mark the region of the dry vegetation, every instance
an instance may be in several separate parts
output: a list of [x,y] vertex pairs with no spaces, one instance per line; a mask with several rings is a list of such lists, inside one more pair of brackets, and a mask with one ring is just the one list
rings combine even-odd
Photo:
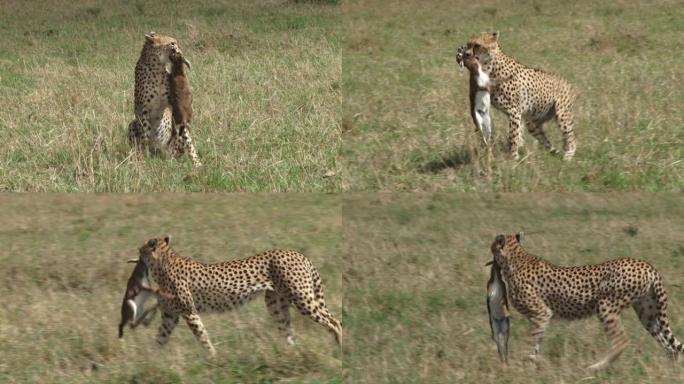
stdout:
[[[0,131],[4,133],[0,149],[0,190],[61,191],[196,191],[215,190],[242,191],[338,191],[340,178],[336,159],[340,142],[339,105],[341,66],[339,6],[284,1],[184,1],[155,5],[142,1],[125,1],[112,5],[104,2],[54,0],[46,1],[0,1],[0,97]],[[192,136],[205,168],[193,174],[190,159],[168,160],[158,157],[130,158],[126,135],[128,123],[134,118],[133,103],[134,67],[143,45],[143,35],[152,30],[175,36],[194,67],[189,73],[193,89],[194,113]]]
[[[342,119],[343,141],[341,156],[345,164],[344,189],[358,191],[381,190],[537,191],[680,190],[684,185],[684,92],[679,79],[684,66],[678,53],[683,50],[684,7],[676,1],[616,1],[608,3],[584,0],[569,3],[547,0],[507,1],[367,1],[351,0],[343,3],[343,20],[345,32],[343,59],[344,102]],[[525,151],[519,163],[507,160],[503,147],[509,123],[503,114],[495,112],[492,117],[496,143],[491,157],[482,152],[468,110],[468,71],[459,72],[455,62],[456,48],[477,32],[499,30],[502,49],[525,64],[554,72],[564,77],[580,90],[576,118],[578,151],[572,163],[566,164],[544,152],[529,134],[525,132]],[[561,143],[558,127],[551,122],[546,129],[553,143]]]
[[337,317],[341,317],[342,293],[342,263],[339,256],[341,231],[340,197],[326,195],[211,195],[93,195],[57,194],[36,196],[23,194],[0,196],[3,213],[0,219],[0,278],[4,309],[0,313],[0,383],[76,383],[261,383],[284,382],[311,383],[341,383],[340,351],[327,330],[293,312],[294,329],[299,341],[295,347],[288,346],[269,317],[261,297],[234,312],[204,315],[203,320],[219,354],[215,361],[207,361],[205,352],[184,323],[179,324],[166,347],[159,350],[154,342],[159,315],[149,328],[126,329],[124,339],[117,339],[120,304],[132,266],[124,261],[137,255],[137,248],[148,238],[169,233],[176,252],[206,262],[214,262],[252,255],[270,248],[296,249],[307,255],[320,270],[329,307]]
[[572,322],[552,321],[541,349],[547,361],[538,368],[524,364],[522,359],[530,350],[527,338],[527,321],[515,311],[511,320],[510,367],[501,370],[495,345],[490,336],[485,299],[485,285],[490,273],[484,263],[492,258],[489,248],[496,234],[525,231],[525,245],[530,252],[562,265],[592,263],[620,257],[640,258],[652,263],[663,275],[669,297],[669,314],[674,334],[684,340],[684,289],[680,280],[684,273],[684,247],[681,240],[684,229],[684,200],[681,195],[665,194],[489,195],[415,194],[353,194],[343,199],[343,241],[345,298],[344,315],[347,342],[344,346],[344,382],[357,383],[622,383],[683,382],[684,372],[681,363],[673,365],[668,355],[643,328],[632,310],[625,310],[622,315],[631,343],[619,360],[607,371],[594,375],[584,370],[608,350],[609,344],[596,318]]

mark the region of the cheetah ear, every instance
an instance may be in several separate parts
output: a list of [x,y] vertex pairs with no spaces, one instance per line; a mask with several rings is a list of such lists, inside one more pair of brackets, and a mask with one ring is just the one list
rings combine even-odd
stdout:
[[494,41],[498,41],[497,40],[499,36],[499,31],[496,31],[492,33],[493,38],[494,36]]
[[523,232],[518,232],[515,236],[518,243],[521,244],[522,244]]
[[166,235],[168,236],[164,237],[164,240],[167,245],[171,244],[170,243],[170,236]]
[[145,37],[146,41],[151,43],[156,35],[156,32],[152,31],[150,33],[145,35]]
[[157,244],[157,239],[151,239],[147,242],[147,246],[151,248],[155,248]]

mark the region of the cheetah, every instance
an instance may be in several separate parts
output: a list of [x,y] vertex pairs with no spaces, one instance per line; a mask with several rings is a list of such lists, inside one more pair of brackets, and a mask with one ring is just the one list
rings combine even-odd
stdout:
[[188,152],[195,167],[202,166],[187,128],[180,132],[173,121],[173,113],[170,101],[170,75],[172,64],[169,55],[175,51],[180,52],[176,39],[165,35],[151,32],[145,36],[145,40],[141,54],[135,68],[135,112],[136,118],[128,125],[128,140],[132,147],[141,150],[147,147],[151,152],[168,154],[174,156]]
[[198,314],[210,311],[220,312],[236,308],[251,300],[261,291],[265,291],[265,302],[268,310],[289,344],[294,344],[294,337],[290,321],[289,305],[294,305],[301,314],[330,330],[339,346],[342,332],[341,323],[327,310],[319,273],[309,259],[300,253],[287,250],[272,250],[247,258],[215,264],[204,264],[179,255],[169,247],[169,237],[149,239],[139,250],[139,259],[149,268],[151,275],[160,289],[172,297],[158,297],[162,313],[162,322],[158,330],[157,343],[161,346],[165,345],[181,317],[185,320],[194,335],[211,356],[217,354]]
[[511,158],[515,160],[519,159],[518,149],[523,143],[522,127],[523,121],[528,130],[546,150],[555,155],[559,154],[545,135],[543,128],[544,123],[554,118],[559,125],[563,138],[563,159],[567,161],[572,159],[576,150],[576,141],[574,131],[574,105],[576,98],[576,92],[567,81],[553,74],[537,69],[527,67],[504,53],[500,48],[497,39],[499,33],[485,33],[472,36],[463,48],[465,52],[463,57],[485,54],[492,58],[484,67],[484,72],[488,73],[491,80],[497,83],[491,94],[491,104],[509,117],[509,129],[508,146]]
[[602,360],[588,367],[591,371],[603,369],[616,359],[627,346],[628,340],[619,316],[621,309],[632,305],[642,324],[661,346],[675,358],[684,348],[671,331],[667,315],[667,296],[660,273],[646,261],[626,258],[607,261],[599,264],[567,267],[553,265],[527,252],[521,245],[521,234],[513,235],[497,235],[491,247],[495,263],[500,266],[513,306],[529,320],[533,349],[530,358],[535,361],[539,356],[544,332],[552,317],[570,320],[585,318],[597,314],[612,344],[610,351]]
[[490,145],[492,134],[492,130],[490,114],[491,101],[490,100],[490,95],[495,84],[490,78],[488,73],[483,70],[483,66],[489,62],[490,58],[486,53],[474,55],[465,56],[465,47],[460,47],[457,56],[457,60],[461,66],[465,66],[470,71],[470,90],[469,95],[471,116],[476,127],[481,134],[485,145]]

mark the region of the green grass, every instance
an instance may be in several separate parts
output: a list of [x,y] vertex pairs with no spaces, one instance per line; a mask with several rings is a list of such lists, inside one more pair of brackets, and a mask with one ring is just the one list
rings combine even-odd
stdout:
[[[355,191],[403,191],[424,190],[491,191],[677,191],[684,187],[684,112],[684,91],[677,80],[684,67],[677,52],[684,50],[684,41],[669,37],[678,35],[684,27],[684,8],[657,1],[621,1],[609,4],[585,0],[568,3],[542,0],[510,2],[494,1],[352,1],[343,2],[344,43],[343,64],[344,103],[342,117],[343,143],[340,154],[345,166],[344,189]],[[492,113],[495,142],[491,157],[483,152],[469,114],[467,70],[458,71],[455,61],[456,48],[477,32],[499,30],[502,50],[529,66],[543,68],[566,78],[580,92],[576,113],[577,155],[569,165],[548,155],[527,132],[520,163],[507,160],[505,145],[509,121],[501,112]],[[558,127],[552,122],[547,124],[546,131],[557,147],[561,142]]]
[[[247,1],[218,3],[214,1],[164,2],[153,7],[142,1],[125,1],[112,5],[104,2],[55,0],[0,3],[0,100],[0,130],[4,133],[0,149],[0,190],[19,191],[335,191],[340,189],[341,177],[337,158],[340,142],[341,23],[339,7],[283,1]],[[126,127],[133,118],[134,67],[140,54],[145,34],[152,30],[174,36],[193,65],[190,75],[194,102],[193,139],[205,167],[193,174],[189,158],[167,159],[147,155],[140,158],[130,158]]]
[[159,317],[148,328],[126,329],[123,340],[117,338],[121,302],[132,267],[126,260],[137,256],[137,249],[149,238],[170,233],[172,245],[177,252],[203,262],[214,262],[249,256],[271,248],[295,249],[307,255],[321,272],[328,306],[333,314],[340,319],[342,302],[341,215],[340,196],[318,194],[202,195],[159,194],[144,195],[21,194],[0,196],[3,214],[0,220],[0,281],[0,294],[3,298],[4,310],[0,312],[0,383],[42,382],[63,383],[89,382],[96,383],[341,383],[341,353],[327,330],[292,311],[297,345],[289,347],[270,318],[260,297],[240,309],[222,314],[205,314],[202,319],[219,354],[215,361],[208,360],[204,351],[185,324],[181,322],[164,349],[158,349],[155,340]]
[[663,275],[669,298],[668,312],[673,331],[680,339],[684,338],[684,288],[680,285],[684,267],[681,234],[684,230],[684,198],[674,194],[503,194],[469,195],[413,193],[409,194],[349,194],[343,198],[343,245],[345,293],[343,308],[346,336],[343,363],[346,383],[609,383],[682,382],[684,372],[643,328],[631,308],[624,310],[621,317],[629,335],[630,345],[609,370],[593,375],[584,369],[608,352],[609,344],[597,318],[570,322],[553,320],[541,348],[546,362],[537,368],[522,361],[530,350],[527,334],[527,320],[514,310],[511,318],[510,367],[502,369],[490,333],[485,302],[485,286],[490,274],[485,264],[491,257],[490,246],[496,234],[525,231],[524,244],[529,251],[559,265],[577,265],[624,257],[644,259],[653,264]]

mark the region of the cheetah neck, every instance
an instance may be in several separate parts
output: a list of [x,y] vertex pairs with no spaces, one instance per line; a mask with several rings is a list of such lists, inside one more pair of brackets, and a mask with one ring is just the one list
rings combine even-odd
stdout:
[[158,259],[154,261],[150,267],[150,273],[155,281],[159,281],[161,278],[165,277],[167,273],[167,269],[175,263],[181,257],[175,253],[172,249],[168,248],[163,252],[162,252]]
[[543,260],[538,257],[531,254],[524,250],[525,249],[520,248],[513,257],[507,257],[500,265],[501,268],[505,275],[512,273],[532,263],[539,262],[543,262]]
[[152,67],[160,69],[163,68],[166,70],[166,66],[161,61],[158,53],[156,49],[148,45],[145,45],[139,58],[138,65],[143,65],[147,67]]
[[492,60],[488,64],[486,70],[490,75],[490,79],[504,80],[509,77],[514,73],[525,67],[520,63],[500,50],[492,52]]

